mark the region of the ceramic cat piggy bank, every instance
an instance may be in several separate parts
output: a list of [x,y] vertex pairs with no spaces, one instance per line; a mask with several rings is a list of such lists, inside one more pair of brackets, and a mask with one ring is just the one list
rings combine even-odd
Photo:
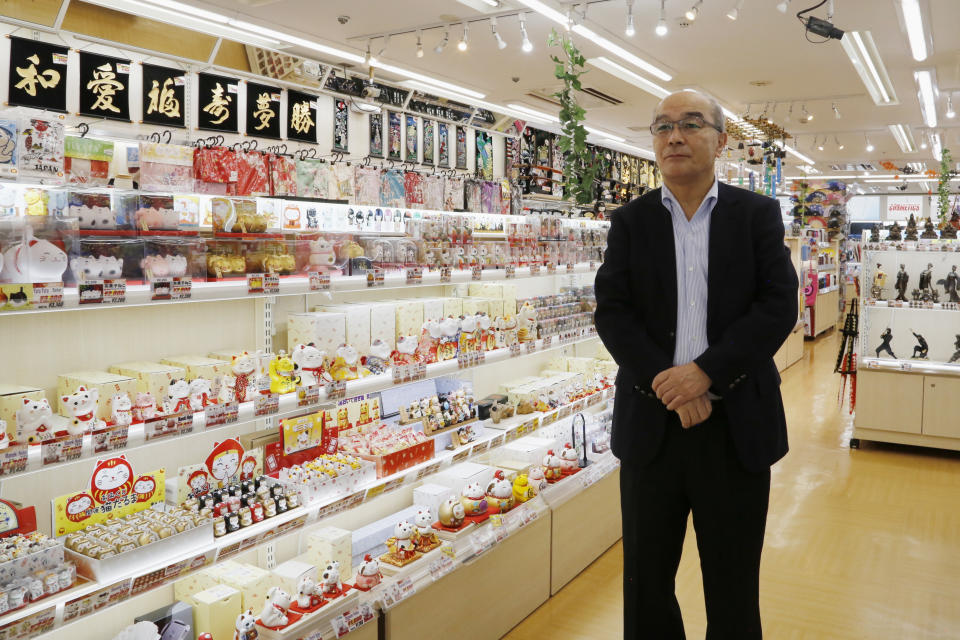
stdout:
[[34,238],[32,225],[25,225],[24,236],[22,243],[11,245],[4,253],[4,267],[1,273],[5,282],[60,282],[68,264],[67,254],[58,246],[46,240]]
[[442,502],[438,510],[439,522],[445,527],[453,529],[459,528],[463,525],[465,517],[465,511],[461,501],[453,497],[449,497]]
[[225,375],[222,380],[222,388],[233,388],[233,397],[224,399],[228,401],[245,402],[253,398],[257,391],[254,377],[258,367],[257,357],[245,352],[238,356],[234,356],[231,367],[232,375]]
[[331,375],[334,380],[343,381],[355,380],[370,375],[370,371],[359,363],[359,355],[356,349],[352,346],[348,344],[341,344],[336,351],[336,356],[333,363],[330,368]]
[[320,238],[317,240],[309,242],[310,249],[309,264],[314,267],[332,268],[335,266],[336,258],[334,247],[329,241],[324,238]]
[[26,442],[31,444],[35,444],[54,438],[54,425],[52,411],[48,402],[45,398],[38,401],[34,401],[24,397],[22,403],[16,414],[16,440],[20,443]]
[[135,401],[133,409],[133,416],[135,420],[141,421],[154,420],[157,416],[157,405],[151,393],[147,392],[138,392]]
[[238,616],[235,623],[235,632],[233,640],[257,640],[259,636],[256,626],[256,619],[251,610],[247,610]]
[[287,612],[292,603],[292,597],[280,588],[275,586],[268,590],[264,607],[259,617],[259,621],[264,627],[272,628],[282,627],[288,625],[288,619]]
[[337,596],[341,594],[343,590],[340,574],[340,563],[337,561],[332,561],[326,567],[321,574],[320,579],[320,586],[321,594],[325,596]]
[[180,379],[175,379],[170,381],[167,391],[167,396],[164,405],[164,412],[169,415],[191,410],[189,401],[190,389],[189,384],[186,380]]
[[356,576],[354,585],[360,589],[366,591],[380,584],[382,577],[380,569],[379,561],[372,558],[370,554],[367,554],[359,566]]
[[89,389],[82,385],[71,395],[61,396],[60,403],[71,419],[67,430],[71,436],[81,435],[95,429],[101,429],[105,427],[105,422],[96,418],[99,395],[97,388]]
[[572,446],[570,443],[566,443],[564,448],[561,452],[560,461],[561,465],[561,469],[564,474],[569,474],[579,469],[579,457],[576,450]]
[[269,365],[270,391],[273,393],[284,394],[294,392],[301,380],[295,371],[296,367],[292,359],[286,355],[285,351],[281,351],[278,355],[270,361]]
[[549,450],[543,461],[544,475],[547,482],[555,482],[562,477],[562,467],[561,460],[555,454],[553,450]]
[[97,263],[100,273],[100,277],[104,279],[116,279],[122,277],[123,267],[123,260],[112,256],[101,256],[97,258]]
[[191,411],[200,411],[210,403],[211,387],[210,381],[204,378],[199,377],[189,382],[189,395],[188,400]]
[[70,206],[70,212],[73,216],[75,212],[78,219],[79,228],[84,229],[116,229],[116,220],[110,208],[102,206],[94,207],[83,206],[79,207]]
[[114,425],[123,426],[129,426],[132,422],[133,418],[132,413],[132,403],[130,397],[125,393],[121,393],[113,396],[111,399],[111,418]]
[[157,255],[150,255],[143,258],[140,262],[140,266],[147,278],[162,278],[170,275],[169,263],[161,256]]
[[308,576],[303,576],[298,583],[297,606],[302,609],[307,609],[317,605],[317,596],[315,595],[316,583]]
[[486,513],[488,509],[488,505],[484,491],[479,483],[472,483],[465,486],[460,493],[462,494],[461,501],[465,515],[470,516],[480,516]]
[[165,256],[164,258],[167,264],[167,270],[170,277],[181,277],[186,274],[187,266],[187,258],[184,256],[174,254]]
[[323,384],[331,379],[325,368],[325,353],[315,347],[313,343],[295,345],[291,357],[296,369],[296,374],[300,376],[302,386],[314,386]]
[[415,355],[418,345],[418,341],[417,336],[401,336],[397,341],[397,347],[390,355],[391,366],[404,366],[414,364],[417,359]]
[[369,353],[364,359],[363,363],[373,375],[378,375],[386,372],[390,365],[390,355],[391,351],[389,346],[381,340],[377,339],[370,346]]
[[513,482],[512,491],[515,503],[522,503],[528,501],[536,495],[532,488],[530,487],[527,474],[519,474]]
[[388,541],[388,546],[393,554],[400,559],[405,559],[414,555],[416,549],[414,541],[414,526],[408,521],[402,521],[395,525],[394,533],[394,537]]
[[495,471],[494,478],[488,485],[486,492],[486,499],[488,504],[492,511],[497,512],[504,513],[510,510],[514,505],[513,490],[511,482],[506,479],[503,471],[499,469]]
[[528,484],[534,495],[536,495],[548,485],[543,468],[539,466],[532,466],[528,472]]

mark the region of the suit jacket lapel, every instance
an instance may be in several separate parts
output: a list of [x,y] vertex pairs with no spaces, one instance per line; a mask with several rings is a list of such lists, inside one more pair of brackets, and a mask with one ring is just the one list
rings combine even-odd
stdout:
[[651,214],[649,236],[652,241],[652,254],[658,275],[658,280],[662,285],[665,307],[674,319],[670,326],[676,325],[677,291],[676,254],[671,213],[662,203],[658,193],[656,203]]
[[708,333],[711,318],[716,317],[717,306],[723,302],[724,278],[728,267],[734,256],[736,234],[743,232],[744,228],[741,222],[740,210],[735,206],[737,199],[736,189],[720,182],[718,186],[718,200],[711,216],[709,235],[708,276]]

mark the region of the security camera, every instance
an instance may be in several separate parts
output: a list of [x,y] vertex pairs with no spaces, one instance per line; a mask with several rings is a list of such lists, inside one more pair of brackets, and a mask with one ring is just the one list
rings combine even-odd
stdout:
[[804,23],[808,31],[825,38],[841,40],[845,32],[837,28],[829,21],[811,16],[809,16]]
[[362,89],[361,94],[363,98],[371,99],[375,99],[379,98],[381,93],[381,89],[375,85],[371,83],[366,83]]
[[338,20],[339,24],[344,25],[348,23],[350,19],[350,16],[346,15],[341,15],[337,17],[337,22]]

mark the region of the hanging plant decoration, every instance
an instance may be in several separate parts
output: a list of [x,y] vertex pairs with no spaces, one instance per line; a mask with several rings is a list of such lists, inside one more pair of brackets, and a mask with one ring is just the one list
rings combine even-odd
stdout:
[[586,59],[568,36],[559,34],[553,29],[548,39],[548,46],[560,47],[564,57],[553,55],[549,56],[555,64],[555,77],[563,82],[563,89],[553,94],[561,103],[559,118],[561,126],[561,134],[557,139],[557,145],[563,156],[563,184],[565,199],[573,198],[577,204],[590,204],[594,201],[597,166],[586,143],[587,133],[583,123],[586,115],[585,109],[577,103],[577,92],[582,91],[580,77],[586,72],[585,67]]
[[949,187],[949,182],[953,174],[950,167],[952,159],[949,149],[943,148],[941,154],[940,172],[938,178],[937,192],[938,196],[938,209],[939,227],[941,231],[941,237],[948,238],[957,238],[957,224],[960,220],[960,216],[955,212],[950,216]]

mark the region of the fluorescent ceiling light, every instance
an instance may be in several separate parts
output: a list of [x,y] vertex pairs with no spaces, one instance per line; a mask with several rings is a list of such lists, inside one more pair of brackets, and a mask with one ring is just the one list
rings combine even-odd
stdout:
[[913,153],[917,151],[912,132],[909,127],[901,124],[890,124],[888,127],[901,150],[905,153]]
[[522,4],[548,18],[560,24],[566,28],[568,26],[568,22],[566,14],[554,8],[539,0],[517,0]]
[[896,94],[885,67],[869,31],[847,31],[841,39],[841,43],[851,62],[874,101],[878,105],[892,105],[898,103]]
[[587,63],[598,68],[647,92],[659,98],[665,98],[670,92],[666,89],[650,81],[631,71],[625,67],[601,56],[601,57],[587,59]]
[[931,136],[933,159],[939,162],[942,160],[941,153],[942,155],[942,145],[940,135],[937,133],[933,133]]
[[596,135],[607,139],[616,142],[622,143],[626,141],[625,138],[623,138],[614,134],[597,129],[593,128],[594,127],[584,126],[585,130]]
[[774,140],[773,143],[777,146],[784,150],[789,154],[804,162],[809,165],[815,165],[816,163],[813,159],[809,158],[792,147],[788,145],[784,145],[780,140]]
[[150,4],[181,12],[204,19],[220,23],[228,23],[229,17],[225,16],[183,3],[172,0],[144,0]]
[[935,78],[935,71],[929,70],[921,70],[913,72],[918,88],[918,98],[920,105],[922,115],[926,126],[932,128],[937,126]]
[[364,56],[339,49],[318,43],[293,35],[277,31],[258,25],[238,20],[230,19],[229,24],[238,28],[250,30],[280,39],[294,45],[352,62],[361,63],[365,62]]
[[926,59],[928,54],[926,33],[924,29],[923,20],[919,0],[900,0],[898,2],[914,60],[918,61],[922,61]]
[[555,123],[559,123],[559,118],[556,116],[550,115],[519,104],[509,103],[507,106],[508,108],[532,118],[547,122]]
[[419,73],[400,68],[388,64],[380,63],[376,66],[381,70],[419,81],[432,87],[445,89],[475,99],[483,99],[485,94],[450,83],[432,78]]

